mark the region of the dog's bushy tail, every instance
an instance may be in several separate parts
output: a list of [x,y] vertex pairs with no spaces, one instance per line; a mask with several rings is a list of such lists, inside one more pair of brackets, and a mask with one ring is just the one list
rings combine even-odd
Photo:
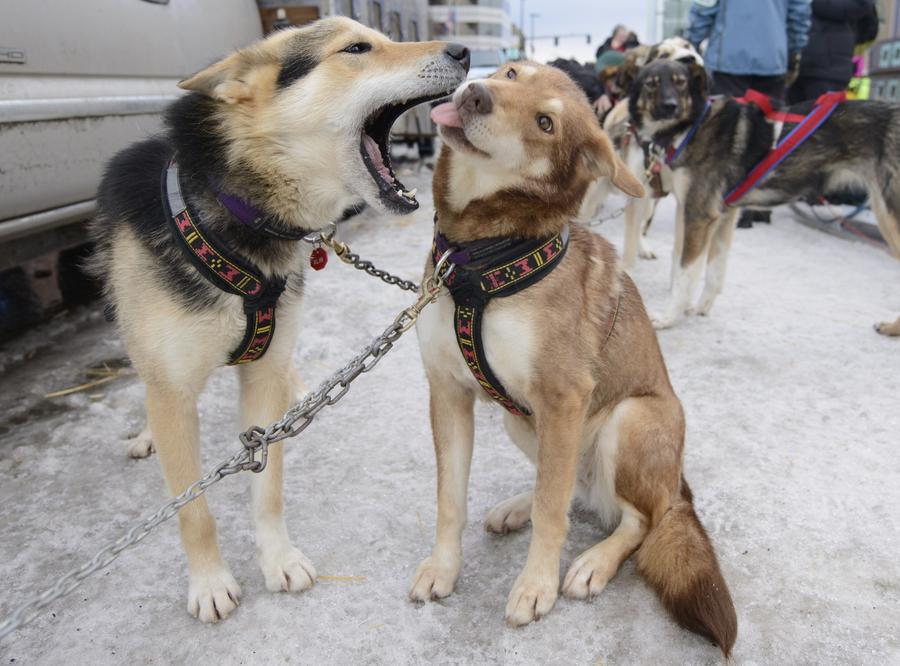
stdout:
[[682,627],[712,640],[722,651],[726,658],[730,656],[737,634],[737,621],[735,609],[728,589],[722,575],[711,543],[693,508],[692,495],[686,483],[682,482],[682,496],[651,528],[637,554],[637,571],[656,591],[662,603]]

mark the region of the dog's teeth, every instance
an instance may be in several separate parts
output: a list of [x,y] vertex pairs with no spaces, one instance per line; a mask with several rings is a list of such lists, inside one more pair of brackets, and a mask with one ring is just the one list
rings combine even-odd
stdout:
[[404,193],[405,196],[411,199],[415,198],[415,197],[417,193],[417,188],[413,188],[412,190],[406,191]]

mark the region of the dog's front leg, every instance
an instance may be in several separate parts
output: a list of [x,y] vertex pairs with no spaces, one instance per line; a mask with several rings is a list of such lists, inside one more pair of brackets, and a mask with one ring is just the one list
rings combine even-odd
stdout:
[[[220,554],[217,542],[215,522],[208,508],[205,496],[201,496],[180,510],[178,514],[182,542],[188,559],[189,575],[188,612],[204,622],[215,622],[226,617],[236,608],[241,591]],[[181,493],[201,476],[199,444],[199,425],[195,394],[176,389],[169,385],[148,382],[146,404],[149,426],[158,452],[168,491],[173,496]]]
[[[251,486],[258,561],[264,576],[266,588],[270,591],[299,592],[312,587],[316,579],[316,572],[311,562],[292,543],[288,535],[283,512],[283,441],[269,446],[267,466],[263,472],[251,476]],[[242,424],[244,428],[256,425],[264,427],[281,418],[292,402],[297,379],[290,365],[289,355],[270,349],[262,359],[240,367]]]
[[437,490],[438,510],[435,542],[431,555],[423,560],[416,571],[409,595],[413,601],[422,601],[446,597],[452,593],[462,565],[462,533],[467,521],[467,492],[474,437],[473,392],[449,378],[430,378],[430,413],[437,467]]
[[552,609],[558,595],[561,552],[568,532],[568,514],[576,478],[582,429],[587,401],[583,395],[571,391],[558,393],[536,408],[536,426],[539,439],[536,482],[531,511],[533,534],[525,567],[517,579],[510,593],[506,609],[506,621],[513,626],[521,626],[541,618]]

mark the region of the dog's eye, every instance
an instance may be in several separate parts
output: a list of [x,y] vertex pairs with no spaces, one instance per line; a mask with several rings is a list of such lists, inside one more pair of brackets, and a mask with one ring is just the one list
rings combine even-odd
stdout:
[[343,52],[354,54],[360,54],[368,52],[372,50],[372,44],[361,42],[352,44],[344,49],[343,48]]
[[506,76],[508,79],[515,80],[517,77],[516,71],[511,68],[506,72]]
[[648,79],[645,83],[645,85],[649,88],[655,88],[659,85],[657,84],[659,83],[657,79]]
[[552,133],[553,129],[553,122],[548,116],[542,115],[537,116],[537,124],[541,130],[547,133]]

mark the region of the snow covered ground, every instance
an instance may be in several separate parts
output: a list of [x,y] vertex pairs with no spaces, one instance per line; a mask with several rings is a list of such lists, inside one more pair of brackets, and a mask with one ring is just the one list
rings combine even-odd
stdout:
[[[434,521],[434,465],[427,415],[427,388],[411,334],[337,406],[321,413],[312,428],[288,445],[286,499],[290,531],[324,579],[302,596],[267,593],[255,563],[246,477],[231,477],[210,490],[224,554],[244,591],[237,614],[219,625],[203,626],[186,615],[186,569],[173,520],[0,646],[0,662],[20,664],[319,663],[713,664],[721,661],[715,649],[670,621],[629,563],[593,603],[560,600],[550,617],[523,629],[509,629],[502,620],[507,594],[525,559],[530,530],[503,537],[485,534],[480,519],[494,503],[531,486],[534,472],[505,437],[497,408],[479,405],[464,569],[455,595],[439,603],[415,606],[405,598],[414,568],[430,548]],[[735,599],[740,625],[734,660],[740,664],[900,664],[900,340],[877,337],[870,325],[900,314],[900,264],[879,249],[829,236],[796,224],[781,210],[772,225],[737,231],[726,289],[710,317],[692,319],[659,335],[673,382],[687,410],[686,473]],[[126,458],[126,437],[141,429],[143,387],[133,376],[49,401],[46,392],[82,383],[86,368],[125,357],[117,335],[96,307],[55,320],[0,351],[0,616],[93,553],[165,499],[157,461]],[[314,387],[386,326],[411,297],[340,264],[333,258],[326,271],[309,275],[304,331],[294,358],[309,385]],[[425,193],[421,210],[411,218],[353,220],[342,233],[356,252],[401,275],[417,278],[431,238],[431,206]],[[201,400],[205,466],[236,452],[235,383],[231,370],[216,372]],[[662,258],[638,265],[634,276],[652,312],[664,304],[674,216],[672,200],[663,203],[649,239]],[[602,536],[590,515],[575,511],[562,569]],[[619,245],[620,221],[598,229]],[[405,177],[406,184],[428,190],[427,174]]]

